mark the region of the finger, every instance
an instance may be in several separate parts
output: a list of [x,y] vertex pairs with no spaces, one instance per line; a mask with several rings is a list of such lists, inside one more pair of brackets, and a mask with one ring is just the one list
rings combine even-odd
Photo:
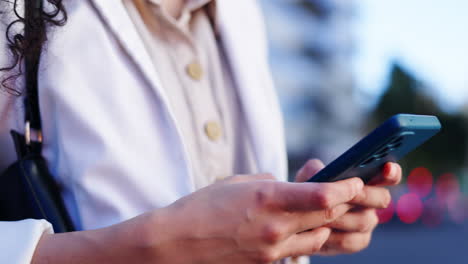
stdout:
[[313,255],[320,251],[321,247],[322,247],[329,237],[331,230],[328,228],[321,227],[310,231],[298,234],[294,234],[285,241],[282,247],[281,258],[285,258],[291,256]]
[[382,209],[387,208],[391,201],[391,196],[389,190],[383,187],[369,186],[365,186],[360,193],[357,194],[351,201],[352,204],[370,208]]
[[[354,178],[353,178],[331,183],[280,183],[276,184],[271,199],[274,199],[277,207],[287,211],[308,210],[329,209],[341,204],[351,201],[358,193],[362,191],[363,185],[362,179]],[[269,190],[263,188],[257,194],[257,199],[263,199],[265,195],[269,195]]]
[[349,254],[358,252],[368,247],[371,241],[372,233],[360,233],[336,232],[332,232],[329,237],[326,243],[322,247],[321,252],[320,250],[320,255],[326,255]]
[[311,159],[313,160],[310,160],[300,169],[296,175],[295,180],[295,182],[305,182],[315,175],[318,172],[325,167],[321,160],[315,159]]
[[368,185],[379,186],[392,186],[396,185],[400,183],[402,178],[402,170],[400,165],[396,163],[392,163],[388,162],[389,163],[386,163],[381,171],[378,176],[371,180]]
[[347,232],[359,232],[361,233],[370,232],[377,226],[378,222],[378,218],[375,209],[366,209],[358,211],[350,212],[345,214],[326,226],[336,230]]
[[295,217],[296,220],[290,221],[290,233],[298,233],[323,226],[333,222],[336,221],[347,214],[353,207],[353,206],[347,203],[344,203],[330,209],[326,209],[317,211],[297,213],[297,214],[290,216],[290,218]]

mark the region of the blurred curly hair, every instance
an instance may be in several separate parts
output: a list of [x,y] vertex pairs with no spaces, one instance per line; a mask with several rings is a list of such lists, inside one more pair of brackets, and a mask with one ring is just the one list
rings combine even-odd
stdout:
[[6,12],[13,12],[15,17],[13,21],[9,23],[6,29],[5,35],[7,42],[7,48],[11,56],[9,65],[0,68],[0,72],[6,72],[0,78],[0,90],[4,90],[10,94],[18,96],[22,95],[22,89],[18,88],[16,82],[19,77],[23,74],[23,62],[25,57],[32,56],[39,56],[47,39],[47,32],[50,27],[57,26],[63,26],[67,20],[67,15],[62,0],[23,0],[24,14],[35,14],[33,15],[24,15],[20,13],[20,7],[19,0],[0,0],[0,6],[11,6],[8,8],[2,8],[2,10],[13,10],[11,11],[0,11],[0,15],[5,16],[11,16]]

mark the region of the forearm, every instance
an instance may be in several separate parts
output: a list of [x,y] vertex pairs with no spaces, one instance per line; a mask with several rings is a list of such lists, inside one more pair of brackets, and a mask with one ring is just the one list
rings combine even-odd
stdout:
[[149,228],[152,228],[151,233],[157,233],[158,225],[157,215],[151,213],[143,215],[125,222],[105,228],[93,230],[59,234],[47,234],[42,237],[35,251],[32,262],[34,264],[42,264],[67,263],[71,264],[86,263],[154,263],[156,255],[152,248],[153,244],[148,243],[148,236]]

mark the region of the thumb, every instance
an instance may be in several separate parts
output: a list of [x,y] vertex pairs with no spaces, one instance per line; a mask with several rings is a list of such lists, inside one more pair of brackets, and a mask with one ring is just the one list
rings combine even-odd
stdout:
[[295,180],[295,182],[305,182],[308,180],[318,172],[325,167],[323,163],[323,162],[318,159],[311,159],[300,169],[296,175]]

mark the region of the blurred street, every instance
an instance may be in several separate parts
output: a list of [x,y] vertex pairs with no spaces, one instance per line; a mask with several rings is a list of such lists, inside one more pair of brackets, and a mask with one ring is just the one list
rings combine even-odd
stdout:
[[360,253],[353,255],[347,255],[335,257],[314,257],[310,260],[312,264],[370,264],[442,264],[468,264],[468,225],[460,226],[453,225],[431,228],[410,225],[408,226],[385,224],[380,227],[375,233],[372,243],[368,249]]

